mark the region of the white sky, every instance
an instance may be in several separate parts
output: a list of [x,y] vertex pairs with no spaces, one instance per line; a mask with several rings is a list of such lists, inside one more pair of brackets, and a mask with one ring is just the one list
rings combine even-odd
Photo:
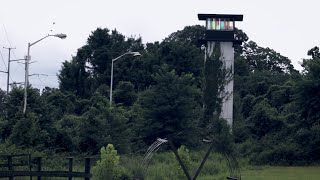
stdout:
[[[186,25],[205,24],[197,19],[197,13],[228,14],[244,14],[244,21],[236,23],[237,27],[242,29],[248,34],[249,38],[263,47],[269,47],[290,58],[297,69],[301,69],[298,62],[305,58],[308,50],[315,46],[320,44],[320,25],[319,21],[320,13],[320,2],[316,0],[282,0],[268,0],[262,1],[250,0],[145,0],[28,0],[0,0],[0,51],[6,64],[8,54],[7,50],[1,47],[16,47],[11,59],[21,59],[27,54],[27,42],[33,42],[47,35],[52,28],[52,33],[64,33],[69,36],[63,40],[52,37],[46,39],[31,47],[31,57],[36,63],[30,65],[30,74],[41,73],[48,74],[48,76],[31,76],[30,81],[34,87],[41,88],[45,86],[54,87],[58,86],[56,75],[61,67],[61,63],[65,60],[70,60],[72,55],[76,54],[77,49],[84,45],[89,34],[98,27],[113,29],[115,28],[126,36],[137,35],[142,37],[144,43],[149,42],[160,41],[173,32],[183,29]],[[11,66],[11,81],[24,82],[24,65],[13,62]],[[6,74],[0,72],[0,88],[5,89],[6,83]],[[0,55],[0,70],[6,70],[2,61]]]

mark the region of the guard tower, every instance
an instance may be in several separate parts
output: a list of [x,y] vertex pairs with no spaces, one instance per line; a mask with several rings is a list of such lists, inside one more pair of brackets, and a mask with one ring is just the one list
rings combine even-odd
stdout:
[[243,15],[221,14],[198,14],[198,19],[206,21],[206,28],[205,39],[198,40],[200,43],[206,46],[205,62],[207,58],[212,56],[215,47],[219,42],[221,55],[220,59],[223,61],[224,68],[228,69],[232,72],[232,76],[224,88],[224,92],[225,96],[221,95],[223,98],[222,107],[220,117],[227,120],[227,121],[231,128],[233,124],[233,91],[234,83],[233,79],[234,69],[234,44],[241,44],[241,41],[235,38],[235,21],[243,21]]

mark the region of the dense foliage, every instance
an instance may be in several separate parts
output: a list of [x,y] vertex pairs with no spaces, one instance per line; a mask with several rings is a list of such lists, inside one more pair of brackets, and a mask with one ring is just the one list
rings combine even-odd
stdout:
[[[0,143],[12,145],[22,148],[35,148],[48,151],[98,154],[101,147],[111,144],[121,153],[131,153],[142,152],[158,137],[175,137],[175,142],[186,145],[191,149],[200,147],[204,129],[210,119],[204,114],[210,114],[214,110],[219,112],[218,101],[207,97],[215,97],[210,89],[213,84],[207,83],[217,79],[208,79],[207,73],[215,74],[215,72],[206,71],[203,60],[204,54],[197,45],[197,40],[204,35],[204,28],[200,26],[189,26],[170,35],[161,42],[143,44],[141,38],[127,37],[115,30],[111,31],[106,28],[99,28],[92,32],[85,45],[79,48],[77,54],[70,60],[64,62],[58,75],[60,88],[46,88],[41,91],[30,86],[28,90],[28,104],[26,117],[22,114],[23,92],[22,87],[15,87],[7,94],[0,89]],[[249,158],[252,163],[269,164],[295,164],[316,163],[320,161],[320,58],[319,47],[312,48],[308,53],[311,59],[305,59],[302,64],[304,70],[300,73],[295,70],[288,58],[269,48],[261,47],[249,39],[243,31],[237,30],[235,34],[245,42],[241,45],[235,45],[235,88],[233,137],[240,155]],[[109,105],[111,60],[128,51],[139,51],[143,56],[137,57],[125,56],[114,63],[114,82],[113,105]],[[232,137],[217,137],[232,140]],[[213,91],[219,91],[217,85]]]
[[100,151],[101,156],[100,160],[97,161],[96,165],[92,168],[93,178],[95,180],[100,180],[104,179],[109,180],[113,180],[122,179],[121,177],[123,173],[123,169],[120,165],[120,157],[117,153],[117,150],[115,150],[113,145],[108,143],[107,147],[102,147]]

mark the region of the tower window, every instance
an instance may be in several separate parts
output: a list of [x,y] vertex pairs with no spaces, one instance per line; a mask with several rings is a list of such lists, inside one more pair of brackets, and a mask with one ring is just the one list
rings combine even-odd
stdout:
[[217,18],[219,19],[213,18],[207,18],[206,24],[206,28],[207,30],[211,30],[228,31],[233,31],[234,29],[234,21],[229,19],[223,19]]

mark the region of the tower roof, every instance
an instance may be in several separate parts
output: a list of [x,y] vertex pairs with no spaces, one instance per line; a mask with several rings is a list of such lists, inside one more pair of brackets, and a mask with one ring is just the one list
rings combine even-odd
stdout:
[[243,21],[243,15],[227,14],[198,14],[198,19],[201,20],[206,20],[208,18],[224,18],[231,19],[235,21]]

